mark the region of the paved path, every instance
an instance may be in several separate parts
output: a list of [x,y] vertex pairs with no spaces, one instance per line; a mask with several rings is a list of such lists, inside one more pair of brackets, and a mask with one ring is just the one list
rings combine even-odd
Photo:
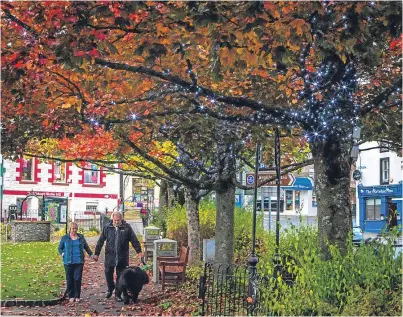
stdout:
[[[139,302],[136,304],[132,304],[125,306],[121,303],[116,302],[113,295],[110,299],[105,299],[105,293],[107,289],[104,274],[104,253],[103,250],[97,263],[87,257],[84,267],[81,302],[77,303],[72,303],[65,301],[60,304],[55,306],[35,307],[9,307],[1,309],[1,315],[5,316],[9,315],[40,316],[89,316],[96,315],[115,316],[150,315],[150,312],[154,312],[156,307],[160,301],[169,296],[169,292],[161,292],[160,285],[152,283],[152,279],[150,276],[150,283],[145,285],[139,296]],[[131,265],[140,265],[140,261],[131,247],[130,262]],[[98,237],[87,238],[89,244],[93,250]]]

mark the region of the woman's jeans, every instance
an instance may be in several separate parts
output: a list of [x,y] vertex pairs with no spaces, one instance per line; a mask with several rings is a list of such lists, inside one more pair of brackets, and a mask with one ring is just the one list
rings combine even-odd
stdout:
[[66,291],[69,298],[80,298],[81,290],[81,285],[83,268],[84,264],[80,263],[81,264],[72,264],[64,265],[66,276],[67,289]]

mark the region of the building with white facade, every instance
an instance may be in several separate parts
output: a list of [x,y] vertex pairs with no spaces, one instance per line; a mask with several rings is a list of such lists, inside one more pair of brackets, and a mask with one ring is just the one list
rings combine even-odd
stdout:
[[388,198],[392,198],[393,203],[395,203],[398,211],[397,220],[401,229],[402,221],[402,170],[403,164],[402,157],[391,151],[385,148],[379,148],[378,142],[368,142],[360,145],[360,152],[356,164],[356,169],[355,174],[357,189],[357,205],[356,220],[365,231],[372,232],[380,232],[387,227],[388,219]]
[[2,219],[7,218],[12,210],[16,210],[26,218],[35,220],[43,218],[58,223],[63,223],[76,217],[83,217],[116,210],[121,210],[121,191],[125,200],[132,203],[127,204],[140,208],[147,202],[153,202],[154,192],[148,188],[143,186],[146,182],[141,179],[125,175],[123,182],[120,175],[109,171],[90,163],[70,163],[58,162],[46,163],[37,158],[21,158],[16,161],[3,160],[4,173],[2,180],[2,186],[1,215]]

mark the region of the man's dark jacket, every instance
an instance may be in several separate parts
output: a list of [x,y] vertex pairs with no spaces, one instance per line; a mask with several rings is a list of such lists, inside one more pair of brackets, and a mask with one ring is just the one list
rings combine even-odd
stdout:
[[117,266],[121,267],[125,267],[129,265],[129,241],[137,253],[141,253],[141,246],[131,226],[123,220],[122,221],[121,225],[116,229],[113,225],[112,221],[104,227],[101,235],[97,243],[95,250],[95,255],[99,255],[106,239],[105,258],[105,266],[109,267],[113,267]]

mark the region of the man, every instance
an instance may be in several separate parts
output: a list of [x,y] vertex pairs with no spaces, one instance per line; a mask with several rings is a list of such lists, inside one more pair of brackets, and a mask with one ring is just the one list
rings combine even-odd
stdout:
[[[131,226],[122,219],[123,217],[119,211],[112,212],[112,221],[105,226],[99,239],[96,246],[93,259],[97,261],[105,240],[106,240],[105,257],[105,275],[108,289],[107,291],[106,298],[110,298],[115,287],[115,283],[113,278],[115,267],[116,269],[116,282],[118,281],[121,273],[129,263],[129,241],[138,254],[141,259],[143,255],[140,244]],[[115,293],[116,301],[122,301],[121,294]]]
[[396,204],[393,203],[392,198],[388,198],[388,218],[389,230],[392,230],[393,228],[393,227],[397,226],[397,208]]

